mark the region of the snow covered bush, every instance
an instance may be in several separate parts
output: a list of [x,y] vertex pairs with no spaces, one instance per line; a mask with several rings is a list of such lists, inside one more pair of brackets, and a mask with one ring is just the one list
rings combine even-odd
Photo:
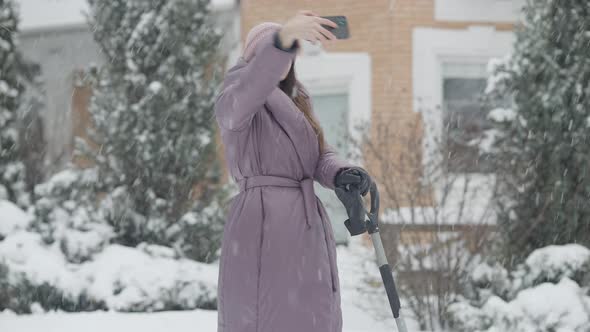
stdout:
[[105,308],[101,301],[87,298],[83,286],[83,280],[79,279],[67,269],[67,262],[60,249],[57,245],[46,245],[39,234],[25,231],[21,231],[12,234],[0,243],[0,310],[10,309],[18,313],[31,313],[34,306],[39,306],[45,310],[58,309],[69,311],[81,311]]
[[219,259],[220,247],[224,224],[219,220],[223,220],[226,208],[220,204],[225,201],[230,189],[229,186],[223,186],[224,190],[217,193],[220,197],[212,199],[210,203],[199,201],[176,222],[171,225],[166,231],[167,237],[172,246],[184,255],[202,262],[211,262]]
[[[53,200],[49,198],[52,192],[71,193],[76,184],[83,183],[76,180],[78,175],[68,172],[57,175],[38,190],[48,196],[38,201],[46,216],[50,220],[51,226],[43,229],[49,233],[38,232],[40,222],[10,202],[0,200],[0,310],[9,309],[17,313],[32,313],[37,307],[46,310],[59,309],[67,311],[83,311],[109,309],[120,311],[148,311],[193,309],[216,309],[218,264],[207,264],[180,257],[178,251],[172,248],[143,242],[134,248],[112,243],[112,231],[102,223],[90,219],[86,210],[73,208],[62,199]],[[54,208],[50,209],[51,204],[55,204]]]
[[479,300],[486,299],[493,294],[497,294],[503,298],[506,298],[510,292],[510,283],[508,271],[497,262],[491,265],[483,263],[476,266],[471,273],[470,278],[470,282],[473,288],[467,287],[467,291],[477,289],[479,292],[471,292],[474,301]]
[[577,244],[549,246],[536,250],[529,255],[524,263],[520,264],[514,271],[508,272],[498,264],[491,265],[483,264],[477,267],[470,276],[470,291],[466,297],[449,306],[449,312],[454,328],[461,332],[485,331],[489,332],[504,331],[538,331],[543,332],[564,331],[585,332],[590,331],[590,249]]
[[217,273],[217,266],[197,262],[187,259],[172,259],[173,251],[168,248],[150,245],[146,251],[114,244],[108,247],[102,252],[94,257],[93,261],[80,265],[75,274],[78,279],[87,281],[85,288],[91,298],[102,299],[108,308],[119,311],[141,311],[178,310],[198,308],[211,309],[216,309]]
[[21,128],[19,128],[19,114],[23,105],[26,82],[29,78],[30,65],[24,59],[18,48],[18,14],[15,1],[10,0],[0,1],[0,50],[0,181],[0,199],[9,200],[22,207],[29,206],[31,199],[31,193],[27,191],[26,176],[26,166],[20,159],[20,155],[23,151],[19,139]]
[[173,247],[179,256],[186,257],[204,262],[214,261],[218,256],[223,228],[224,208],[219,204],[226,199],[229,185],[219,187],[223,189],[217,192],[211,192],[208,199],[194,202],[190,210],[173,222],[166,220],[164,216],[159,217],[153,216],[147,217],[131,208],[130,195],[127,189],[123,187],[119,187],[109,193],[105,194],[101,202],[101,207],[104,220],[111,226],[115,233],[112,242],[118,243],[129,246],[136,246],[144,242],[159,245]]
[[46,310],[57,309],[68,311],[84,311],[106,309],[121,311],[141,311],[182,310],[198,308],[207,309],[216,309],[217,291],[217,265],[200,263],[187,259],[176,259],[173,249],[148,245],[132,248],[114,244],[109,246],[90,260],[82,264],[70,264],[56,243],[50,245],[43,242],[39,234],[20,230],[0,242],[0,311],[7,308],[19,313],[31,313],[33,305],[38,305]]
[[[512,53],[504,59],[499,59],[490,63],[491,76],[488,82],[487,92],[491,107],[496,109],[489,114],[494,123],[492,133],[495,141],[491,147],[501,195],[496,196],[499,228],[503,240],[502,251],[507,261],[520,263],[535,249],[554,244],[579,243],[590,247],[590,205],[587,200],[590,195],[590,178],[587,173],[590,162],[590,131],[588,125],[590,114],[590,58],[587,53],[590,40],[590,14],[587,0],[558,1],[552,0],[528,1],[524,9],[524,20],[516,28],[516,39]],[[508,107],[503,107],[495,102],[509,98],[512,104]]]
[[31,305],[36,303],[46,310],[59,308],[68,311],[82,311],[102,309],[110,309],[118,311],[141,311],[180,310],[199,308],[208,309],[216,309],[217,265],[201,263],[186,259],[177,259],[173,257],[175,251],[164,247],[158,248],[150,247],[151,254],[141,249],[114,245],[108,246],[91,260],[79,265],[69,263],[56,244],[46,245],[38,234],[24,231],[12,235],[0,243],[0,310],[8,308],[18,313],[31,313]]
[[143,242],[175,247],[184,256],[203,261],[213,258],[220,244],[223,216],[216,206],[222,206],[226,199],[221,182],[221,166],[216,153],[214,111],[213,107],[222,68],[218,48],[222,35],[210,19],[207,0],[99,1],[89,0],[89,9],[91,30],[105,57],[104,66],[91,71],[88,79],[92,86],[93,93],[89,106],[92,123],[88,141],[80,139],[76,142],[75,154],[94,164],[98,173],[96,189],[105,195],[104,199],[106,219],[115,233],[114,242],[128,246],[135,246]]
[[534,251],[525,261],[521,268],[518,272],[522,274],[517,277],[523,283],[518,287],[530,287],[545,282],[558,283],[562,278],[566,277],[584,286],[590,286],[590,250],[583,246],[576,244],[568,244],[566,245],[551,245]]
[[42,235],[45,243],[49,244],[57,242],[69,262],[80,263],[89,259],[92,255],[101,251],[110,241],[115,236],[112,227],[105,222],[105,213],[94,190],[97,185],[97,173],[95,169],[78,170],[73,168],[69,168],[54,175],[47,181],[39,185],[35,188],[37,199],[35,207],[36,220],[32,227],[36,231]]
[[33,220],[33,217],[26,213],[13,203],[9,201],[4,200],[0,200],[0,242],[9,235],[17,231],[27,229]]

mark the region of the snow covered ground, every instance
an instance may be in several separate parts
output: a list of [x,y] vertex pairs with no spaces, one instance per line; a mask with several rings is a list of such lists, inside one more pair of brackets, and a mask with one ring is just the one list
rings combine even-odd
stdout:
[[[167,332],[172,329],[176,332],[216,332],[217,312],[204,310],[191,310],[189,311],[174,311],[151,313],[92,312],[78,313],[52,312],[27,315],[17,315],[11,312],[0,312],[0,331],[5,332],[77,332],[81,331],[90,332],[120,332],[136,331],[149,332]],[[374,300],[363,295],[363,288],[359,287],[361,279],[365,278],[367,272],[378,276],[378,270],[371,259],[373,254],[372,248],[363,247],[359,238],[353,238],[349,247],[338,247],[338,263],[342,289],[342,304],[344,327],[344,332],[376,332],[395,331],[393,319],[383,319],[383,317],[391,317],[388,307],[380,304],[375,305]],[[386,296],[383,290],[382,301],[377,302],[386,304]]]
[[[64,313],[54,312],[31,315],[15,315],[7,313],[0,313],[0,329],[4,332],[77,332],[81,331],[90,332],[126,332],[131,331],[154,332],[167,332],[171,330],[178,332],[215,332],[217,325],[217,311],[192,310],[190,311],[175,311],[152,313],[128,313],[106,312],[72,313]],[[348,304],[344,309],[344,332],[377,332],[394,331],[381,324],[375,323],[364,313]]]

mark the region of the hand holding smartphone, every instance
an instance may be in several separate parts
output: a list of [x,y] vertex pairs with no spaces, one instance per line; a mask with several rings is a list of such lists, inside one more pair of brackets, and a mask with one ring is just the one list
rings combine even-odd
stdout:
[[311,11],[307,10],[300,10],[297,14],[286,22],[279,33],[280,40],[284,46],[288,48],[296,39],[305,40],[315,44],[318,41],[322,42],[348,38],[349,34],[347,21],[345,16],[319,16]]

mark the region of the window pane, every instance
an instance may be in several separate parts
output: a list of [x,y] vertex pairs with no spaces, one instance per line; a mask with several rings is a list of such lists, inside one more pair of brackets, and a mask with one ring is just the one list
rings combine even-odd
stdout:
[[[486,77],[471,77],[476,70],[466,67],[466,77],[443,77],[443,119],[446,136],[444,141],[447,149],[449,170],[453,172],[464,173],[481,172],[485,173],[491,171],[487,156],[481,155],[476,143],[481,136],[483,131],[489,129],[489,122],[486,117],[487,113],[481,103],[481,97],[486,85]],[[459,76],[459,70],[455,67],[452,71],[455,76]]]
[[347,132],[348,125],[347,123],[348,101],[348,95],[343,93],[338,94],[330,94],[312,95],[312,103],[314,110],[323,129],[327,142],[337,148],[339,153],[345,153],[344,138]]

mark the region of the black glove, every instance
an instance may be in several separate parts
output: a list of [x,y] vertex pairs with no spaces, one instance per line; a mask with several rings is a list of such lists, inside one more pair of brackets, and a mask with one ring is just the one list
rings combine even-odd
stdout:
[[360,194],[359,190],[356,186],[352,186],[349,190],[342,187],[335,187],[335,193],[346,209],[348,217],[344,222],[345,225],[352,237],[353,236],[361,234],[367,231],[365,219],[366,213],[363,200]]
[[356,166],[352,167],[344,167],[339,170],[335,176],[335,181],[334,183],[336,187],[342,187],[351,182],[344,183],[342,175],[346,174],[349,175],[355,175],[358,179],[357,183],[350,184],[357,187],[362,196],[365,196],[368,192],[370,188],[372,181],[370,176],[367,171],[360,167]]

